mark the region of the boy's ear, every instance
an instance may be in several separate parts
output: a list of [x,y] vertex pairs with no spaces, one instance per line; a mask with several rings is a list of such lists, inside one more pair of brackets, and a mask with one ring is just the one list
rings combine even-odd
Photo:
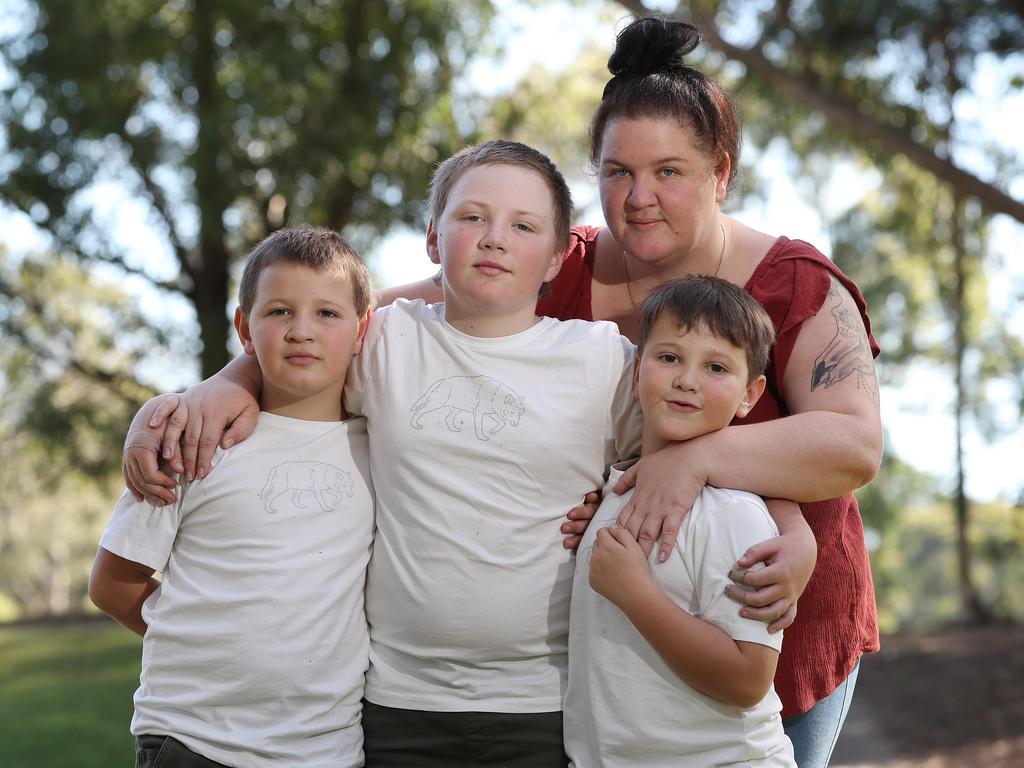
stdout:
[[744,393],[743,399],[736,413],[736,417],[745,417],[752,409],[764,391],[766,384],[766,377],[762,374],[749,383]]
[[353,356],[360,354],[367,329],[374,308],[371,305],[366,311],[359,323],[355,343],[352,351]]
[[547,283],[551,281],[556,277],[560,270],[564,261],[565,251],[559,248],[552,256],[551,261],[545,275],[543,283]]
[[440,256],[438,246],[439,235],[435,227],[432,217],[428,222],[426,240],[426,250],[431,261],[435,264],[440,264]]
[[251,355],[255,355],[255,350],[253,345],[247,316],[240,306],[236,306],[234,317],[234,326],[245,353]]

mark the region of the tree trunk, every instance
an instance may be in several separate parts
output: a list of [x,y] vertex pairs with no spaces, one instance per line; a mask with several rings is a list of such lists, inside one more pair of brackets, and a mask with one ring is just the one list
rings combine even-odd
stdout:
[[967,277],[966,270],[967,255],[964,234],[964,199],[957,195],[952,223],[952,242],[954,257],[953,315],[954,319],[954,372],[956,395],[955,418],[955,441],[956,485],[954,502],[955,508],[958,578],[962,615],[967,623],[982,623],[991,619],[991,614],[982,602],[973,580],[973,572],[969,536],[969,523],[970,503],[965,490],[964,433],[964,420],[967,408],[967,396],[964,372],[964,360],[966,349],[966,323],[964,301]]
[[198,125],[197,149],[190,161],[196,177],[196,203],[201,216],[198,243],[198,257],[189,270],[193,281],[189,294],[196,308],[203,347],[200,358],[203,378],[208,377],[222,368],[230,359],[225,345],[228,337],[228,303],[230,252],[226,244],[223,215],[232,202],[220,178],[221,174],[235,172],[230,166],[230,158],[222,152],[221,130],[226,130],[221,121],[221,96],[216,79],[216,50],[213,38],[216,19],[210,0],[196,0],[192,33],[196,39],[195,53],[192,59],[193,79],[198,95],[196,110]]

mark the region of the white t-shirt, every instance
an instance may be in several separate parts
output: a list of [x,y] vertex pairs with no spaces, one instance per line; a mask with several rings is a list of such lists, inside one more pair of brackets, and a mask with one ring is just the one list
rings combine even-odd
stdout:
[[143,642],[141,684],[136,692],[132,734],[171,735],[196,752],[225,765],[254,767],[286,765],[335,768],[363,765],[360,713],[369,646],[362,591],[372,542],[374,505],[369,473],[365,419],[317,423],[262,413],[252,437],[214,457],[215,472],[180,489],[174,508],[155,508],[124,493],[99,544],[109,551],[163,572],[162,585],[144,602],[143,617],[149,626]]
[[[744,709],[725,704],[690,687],[675,674],[616,605],[594,591],[589,584],[589,563],[597,531],[613,521],[632,494],[617,496],[610,490],[630,461],[613,467],[601,506],[579,546],[572,598],[568,686],[564,714],[565,746],[575,768],[707,768],[724,765],[757,768],[795,768],[791,744],[782,729],[780,701],[773,687],[757,705]],[[679,607],[716,626],[735,639],[781,649],[782,633],[769,634],[765,623],[739,617],[739,605],[724,594],[730,568],[749,546],[779,534],[761,498],[746,492],[713,488],[706,487],[684,519],[673,553],[665,563],[656,564],[657,548],[650,555],[655,582]]]
[[436,711],[542,712],[560,710],[564,690],[573,557],[562,545],[561,523],[586,493],[602,487],[607,465],[618,457],[638,453],[641,422],[632,397],[633,346],[611,324],[543,319],[526,331],[500,339],[467,336],[445,323],[443,305],[399,301],[374,313],[362,352],[354,361],[345,397],[348,407],[367,416],[378,505],[378,532],[368,574],[367,612],[371,630],[370,669],[367,675],[366,699],[383,706]]

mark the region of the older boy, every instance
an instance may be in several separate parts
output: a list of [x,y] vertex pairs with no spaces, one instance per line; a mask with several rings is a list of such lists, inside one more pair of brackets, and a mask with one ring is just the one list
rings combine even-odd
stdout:
[[173,510],[137,502],[125,492],[101,540],[90,583],[90,597],[102,609],[144,638],[141,679],[131,729],[137,740],[137,767],[247,766],[362,766],[360,711],[369,642],[362,597],[373,532],[373,510],[365,419],[345,419],[342,390],[352,356],[359,352],[367,323],[370,296],[366,266],[339,235],[321,228],[278,231],[251,253],[242,279],[235,325],[246,355],[256,358],[263,378],[259,420],[251,439],[216,454],[217,472],[203,480],[181,486]]
[[[645,556],[636,541],[613,521],[630,496],[607,493],[629,463],[614,466],[601,507],[581,542],[573,587],[570,628],[569,681],[565,704],[565,744],[577,768],[663,766],[704,768],[723,765],[792,768],[793,752],[780,721],[781,702],[771,687],[782,639],[759,621],[741,618],[724,593],[733,564],[748,547],[778,533],[761,498],[750,493],[706,487],[685,519],[669,560],[662,564]],[[773,337],[773,325],[762,307],[741,288],[714,277],[693,277],[667,283],[649,295],[642,312],[635,392],[644,414],[642,454],[722,428],[751,409],[765,388],[764,370]]]

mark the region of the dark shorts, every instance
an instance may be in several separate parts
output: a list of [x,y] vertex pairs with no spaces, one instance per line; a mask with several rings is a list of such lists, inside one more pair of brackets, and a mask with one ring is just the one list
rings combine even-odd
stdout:
[[136,736],[136,768],[227,768],[226,766],[209,759],[190,750],[180,742],[169,736],[147,734]]
[[531,713],[434,712],[383,707],[364,700],[362,717],[366,768],[563,768],[569,765],[562,742],[562,712]]

